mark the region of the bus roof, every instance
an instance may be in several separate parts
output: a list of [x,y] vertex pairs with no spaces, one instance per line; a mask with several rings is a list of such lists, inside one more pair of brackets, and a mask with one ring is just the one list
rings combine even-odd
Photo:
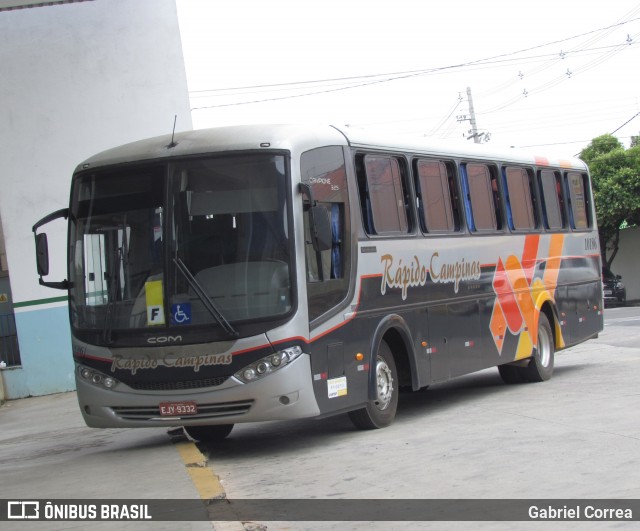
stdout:
[[358,148],[449,157],[499,161],[542,166],[550,166],[586,170],[585,162],[573,157],[560,158],[538,155],[513,149],[497,149],[487,145],[446,143],[432,140],[422,136],[401,135],[379,130],[345,126],[315,125],[284,125],[239,125],[189,131],[155,137],[119,146],[97,154],[80,164],[76,171],[108,165],[139,161],[186,156],[216,152],[269,149],[279,149],[288,150],[295,154],[326,145],[347,145]]
[[356,147],[371,148],[449,157],[454,158],[464,158],[483,159],[541,166],[553,166],[586,170],[586,164],[580,159],[570,156],[560,157],[556,155],[539,154],[512,148],[502,148],[484,144],[444,142],[417,135],[400,135],[377,130],[371,130],[356,128],[343,128],[342,131],[348,139],[351,146]]

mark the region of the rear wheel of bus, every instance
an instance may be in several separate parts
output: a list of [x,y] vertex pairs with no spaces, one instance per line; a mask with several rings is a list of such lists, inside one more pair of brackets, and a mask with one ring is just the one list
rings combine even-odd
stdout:
[[553,374],[554,366],[554,341],[552,329],[546,316],[544,313],[540,313],[538,331],[537,347],[531,360],[528,366],[523,369],[523,375],[526,380],[530,382],[539,382],[549,380]]
[[537,346],[527,366],[521,366],[506,364],[498,367],[502,379],[505,383],[510,384],[529,382],[542,382],[550,379],[553,373],[554,367],[554,339],[552,330],[547,317],[544,313],[540,313],[538,331]]
[[223,440],[229,435],[233,428],[234,424],[227,424],[225,425],[190,426],[184,426],[184,431],[193,439],[199,442],[214,442]]
[[391,424],[395,416],[397,408],[399,391],[397,371],[392,352],[387,343],[382,341],[379,347],[376,357],[375,375],[376,383],[376,398],[369,401],[365,408],[348,413],[354,425],[361,429],[376,429],[385,427]]

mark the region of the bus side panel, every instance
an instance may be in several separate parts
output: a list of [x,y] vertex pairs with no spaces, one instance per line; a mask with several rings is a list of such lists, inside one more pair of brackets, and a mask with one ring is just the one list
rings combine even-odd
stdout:
[[311,340],[307,349],[311,354],[314,391],[322,415],[359,408],[370,399],[369,378],[375,367],[375,356],[380,342],[384,339],[390,343],[399,373],[397,384],[417,389],[431,383],[429,352],[422,345],[423,341],[428,342],[428,317],[425,307],[415,307],[403,311],[395,312],[383,306],[380,291],[380,276],[361,278],[360,304],[369,309],[345,318],[343,322],[324,331],[316,330],[317,336]]
[[558,286],[556,298],[563,338],[567,346],[575,345],[598,334],[603,329],[603,319],[601,289],[601,281],[599,271],[599,257],[590,257],[568,257],[563,260],[558,277]]
[[483,346],[482,333],[480,329],[480,313],[478,299],[455,303],[449,303],[448,308],[449,323],[447,327],[449,331],[449,349],[451,353],[450,376],[454,377],[483,369],[484,365],[482,352]]
[[431,376],[431,382],[439,382],[446,381],[450,378],[452,361],[449,346],[449,337],[452,332],[449,328],[451,324],[447,305],[437,305],[428,307],[428,337],[426,351],[430,358]]
[[[368,398],[368,379],[371,360],[369,342],[373,332],[369,320],[356,317],[338,328],[311,341],[307,348],[311,356],[312,377],[315,396],[322,415],[344,410],[354,409],[358,405],[365,403]],[[363,361],[356,358],[359,353],[364,355]]]

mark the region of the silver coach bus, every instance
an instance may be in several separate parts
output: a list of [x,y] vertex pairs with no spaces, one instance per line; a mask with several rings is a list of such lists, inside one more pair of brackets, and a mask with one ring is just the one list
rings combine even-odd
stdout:
[[[357,427],[368,429],[388,426],[395,416],[400,388],[413,390],[496,365],[505,383],[548,380],[553,372],[554,352],[596,336],[603,328],[601,262],[589,175],[584,162],[485,150],[484,146],[445,147],[351,128],[255,125],[200,130],[141,141],[103,152],[80,164],[73,176],[69,207],[46,216],[33,227],[41,285],[67,290],[79,405],[88,427],[183,426],[194,439],[226,438],[235,423],[348,414]],[[48,282],[49,261],[46,234],[37,230],[51,220],[68,217],[67,281]]]

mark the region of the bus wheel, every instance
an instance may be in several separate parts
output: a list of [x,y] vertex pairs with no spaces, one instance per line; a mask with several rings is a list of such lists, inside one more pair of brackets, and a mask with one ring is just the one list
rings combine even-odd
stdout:
[[224,425],[189,426],[184,426],[185,432],[193,439],[199,442],[214,442],[223,440],[229,435],[233,428],[234,424],[226,424]]
[[522,369],[524,378],[530,382],[542,382],[550,379],[553,373],[554,367],[554,342],[552,329],[546,316],[544,313],[540,313],[538,331],[538,343],[533,356],[528,366]]
[[376,358],[375,374],[377,387],[375,399],[369,401],[366,407],[349,413],[350,419],[357,428],[364,429],[376,429],[385,427],[391,424],[395,416],[398,402],[398,382],[397,371],[393,356],[387,343],[383,341],[380,345]]

